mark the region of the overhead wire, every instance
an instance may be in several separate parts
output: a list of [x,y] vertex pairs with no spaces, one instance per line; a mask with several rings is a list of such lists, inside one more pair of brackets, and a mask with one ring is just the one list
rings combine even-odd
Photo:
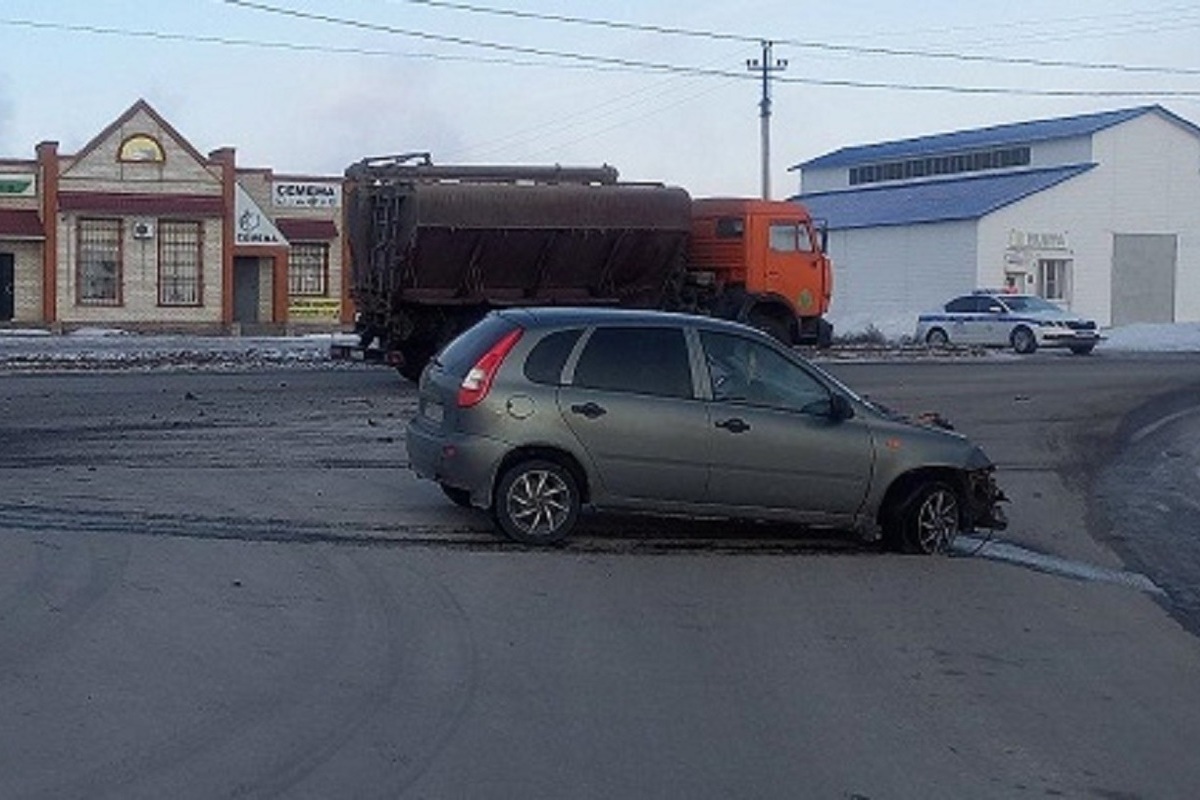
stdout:
[[[367,31],[412,37],[447,44],[516,53],[575,62],[597,63],[625,68],[742,80],[755,78],[748,73],[721,69],[711,69],[617,57],[596,55],[495,42],[461,36],[440,34],[408,28],[292,9],[256,0],[222,0],[225,4],[282,16]],[[970,86],[933,83],[922,84],[844,79],[825,79],[806,76],[775,75],[775,82],[837,88],[878,89],[977,95],[1004,95],[1050,97],[1200,97],[1200,90],[1076,89],[1043,89],[1022,87]],[[441,2],[441,0],[409,0],[413,2]]]
[[[21,18],[0,18],[0,24],[24,27],[219,45],[356,55],[382,56],[533,67],[553,65],[600,71],[639,71],[653,73],[688,75],[739,81],[756,79],[747,72],[581,53],[501,43],[467,37],[447,35],[291,9],[252,0],[221,0],[226,4],[262,12],[368,31],[398,35],[444,44],[509,53],[508,57],[487,57],[434,53],[403,53],[365,48],[275,41],[39,21]],[[1158,89],[1047,89],[1005,86],[969,86],[939,83],[914,83],[823,78],[780,74],[772,78],[776,83],[845,88],[960,94],[1061,97],[1200,98],[1200,90]],[[852,48],[848,46],[828,45],[832,47],[917,56],[921,51],[896,51],[885,48]],[[1010,59],[1004,63],[1035,62],[1043,66],[1073,66],[1081,63]],[[755,39],[711,32],[711,36],[746,42]],[[1125,65],[1129,71],[1165,69]],[[1200,74],[1200,70],[1177,69],[1178,74]],[[404,0],[419,3],[445,2],[441,0]],[[660,26],[639,26],[651,31],[658,31]],[[1091,64],[1091,68],[1103,68],[1107,65]],[[628,25],[611,21],[610,25]],[[968,59],[987,57],[963,56]],[[773,41],[798,43],[790,40]]]
[[1114,62],[1088,62],[1071,60],[985,55],[933,50],[849,44],[760,35],[751,35],[568,15],[523,11],[449,0],[390,0],[414,5],[502,17],[683,37],[756,44],[769,39],[773,44],[803,49],[861,55],[920,58],[979,63],[1105,71],[1190,76],[1200,75],[1200,69],[1194,68],[1126,64]]

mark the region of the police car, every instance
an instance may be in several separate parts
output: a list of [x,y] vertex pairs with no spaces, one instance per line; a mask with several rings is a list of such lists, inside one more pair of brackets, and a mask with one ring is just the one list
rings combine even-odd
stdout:
[[1064,347],[1079,355],[1090,353],[1102,338],[1094,321],[1072,315],[1053,303],[1037,296],[993,291],[978,291],[949,300],[940,310],[919,315],[915,339],[932,347],[944,347],[950,345],[969,345],[1011,347],[1018,353],[1032,353],[1040,347]]

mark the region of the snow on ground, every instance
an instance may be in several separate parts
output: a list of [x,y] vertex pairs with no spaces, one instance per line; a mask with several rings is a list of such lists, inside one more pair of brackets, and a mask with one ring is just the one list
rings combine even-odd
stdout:
[[[250,369],[273,366],[329,366],[331,343],[354,343],[355,336],[326,333],[293,336],[247,337],[136,334],[117,329],[91,328],[60,335],[37,329],[0,329],[0,370],[11,372],[177,369]],[[1200,353],[1200,323],[1140,324],[1106,329],[1097,352],[1149,352]],[[874,356],[892,346],[900,358],[925,351],[912,345],[912,320],[900,319],[841,324],[838,336],[845,344],[868,343]],[[852,346],[842,356],[856,357]],[[359,362],[339,362],[350,367]],[[828,355],[839,357],[836,349]]]
[[[1176,323],[1172,324],[1139,324],[1103,329],[1102,334],[1105,338],[1098,347],[1102,350],[1128,352],[1200,352],[1200,323]],[[849,340],[862,339],[873,339],[894,344],[911,344],[915,330],[915,321],[910,315],[886,318],[855,317],[838,320],[834,326],[837,337]]]
[[93,328],[57,335],[41,330],[0,330],[0,370],[25,372],[112,369],[172,369],[221,368],[244,369],[276,365],[284,366],[325,365],[330,361],[330,346],[337,334],[316,334],[300,336],[241,337],[181,335],[145,335],[114,329]]

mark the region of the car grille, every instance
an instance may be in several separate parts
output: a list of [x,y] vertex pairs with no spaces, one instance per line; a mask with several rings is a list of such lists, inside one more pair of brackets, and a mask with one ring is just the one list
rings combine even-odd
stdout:
[[1093,321],[1076,321],[1072,320],[1067,322],[1068,327],[1074,330],[1094,330],[1097,324]]

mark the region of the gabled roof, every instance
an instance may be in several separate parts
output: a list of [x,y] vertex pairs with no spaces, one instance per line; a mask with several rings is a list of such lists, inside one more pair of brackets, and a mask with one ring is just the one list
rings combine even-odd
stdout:
[[184,150],[197,162],[201,164],[209,164],[210,160],[195,149],[193,145],[185,138],[171,125],[144,99],[138,99],[133,105],[79,150],[75,157],[77,161],[82,161],[84,157],[101,145],[127,122],[140,112],[144,112],[149,116]]
[[791,170],[803,168],[833,168],[900,160],[906,158],[973,151],[1091,135],[1107,128],[1150,113],[1158,114],[1200,136],[1200,127],[1160,106],[1153,105],[1068,117],[1022,122],[874,144],[847,147],[793,166]]
[[1075,177],[1093,168],[1095,164],[1079,164],[1070,166],[968,176],[943,180],[903,183],[872,184],[864,188],[801,195],[796,198],[808,207],[813,217],[825,220],[831,230],[904,225],[977,219],[996,210]]

